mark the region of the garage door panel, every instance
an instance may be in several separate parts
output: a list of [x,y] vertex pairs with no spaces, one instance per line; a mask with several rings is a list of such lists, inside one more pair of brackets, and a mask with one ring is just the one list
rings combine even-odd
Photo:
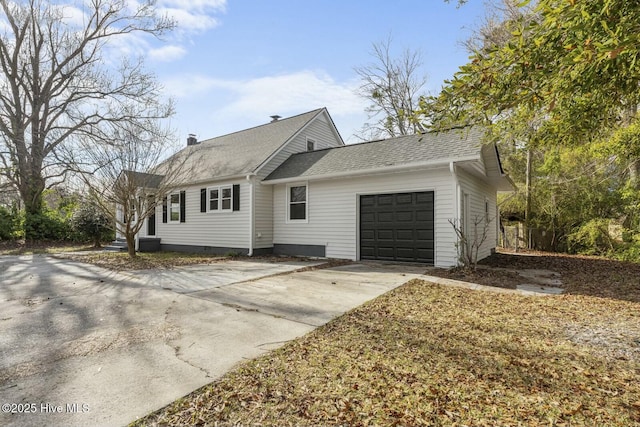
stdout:
[[370,241],[372,242],[375,238],[375,234],[374,230],[366,230],[366,229],[361,231],[361,239],[364,243],[366,241]]
[[433,205],[429,210],[423,209],[421,209],[415,212],[415,215],[416,221],[423,222],[433,222]]
[[396,221],[399,222],[413,222],[415,221],[414,216],[414,212],[412,211],[398,211],[396,214]]
[[416,230],[416,238],[421,241],[432,241],[433,239],[433,228],[429,229],[419,230]]
[[434,192],[403,193],[360,196],[360,259],[369,259],[407,261],[418,261],[432,264],[434,260]]
[[398,194],[396,197],[396,204],[399,205],[410,205],[414,204],[413,202],[413,198],[412,194]]
[[360,203],[361,209],[363,209],[371,206],[375,206],[376,203],[375,196],[361,196],[361,200]]
[[415,234],[414,230],[410,229],[406,229],[408,230],[397,230],[396,235],[396,239],[400,241],[409,241],[413,242],[415,238]]
[[388,206],[393,205],[394,199],[394,195],[379,195],[375,203],[379,206]]
[[392,229],[388,229],[390,230],[378,230],[377,235],[377,237],[378,241],[394,241],[394,233]]
[[422,192],[418,193],[414,193],[416,196],[416,202],[417,204],[428,203],[433,203],[434,199],[434,193],[432,192]]
[[394,221],[394,217],[393,212],[379,212],[376,217],[377,221],[377,222],[384,223],[384,222],[391,223]]
[[361,223],[364,223],[373,224],[376,222],[375,219],[375,213],[362,213],[361,211]]

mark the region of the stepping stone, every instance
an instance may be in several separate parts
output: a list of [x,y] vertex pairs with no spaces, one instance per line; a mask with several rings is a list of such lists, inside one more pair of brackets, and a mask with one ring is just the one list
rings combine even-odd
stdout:
[[564,293],[564,289],[559,287],[553,286],[547,286],[540,284],[521,284],[516,286],[518,290],[530,292],[546,294],[554,295],[558,295]]

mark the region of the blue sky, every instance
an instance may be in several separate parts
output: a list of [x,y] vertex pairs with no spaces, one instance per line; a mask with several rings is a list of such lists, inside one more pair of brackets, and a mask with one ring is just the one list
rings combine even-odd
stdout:
[[468,54],[460,44],[481,21],[483,14],[483,0],[472,0],[458,8],[455,0],[450,3],[440,0],[356,1],[340,0],[317,0],[313,2],[300,0],[163,0],[158,4],[179,23],[178,29],[160,41],[146,41],[147,64],[164,86],[166,94],[176,101],[177,114],[171,121],[179,140],[186,140],[187,133],[195,133],[201,140],[265,123],[273,113],[285,117],[326,106],[346,142],[357,142],[353,136],[368,118],[364,110],[368,103],[354,94],[359,82],[354,68],[371,62],[371,45],[392,36],[393,50],[399,53],[406,48],[421,51],[424,60],[423,71],[428,77],[426,91],[436,94],[445,80],[467,61]]

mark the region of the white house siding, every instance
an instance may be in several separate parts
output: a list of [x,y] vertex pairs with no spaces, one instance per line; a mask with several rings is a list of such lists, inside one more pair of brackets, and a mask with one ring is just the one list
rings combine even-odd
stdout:
[[341,146],[342,142],[337,138],[324,114],[321,114],[305,128],[260,169],[256,177],[256,183],[254,187],[255,219],[255,230],[254,247],[257,249],[273,247],[273,186],[259,184],[262,180],[293,154],[307,151],[307,138],[314,140],[316,150],[332,147]]
[[452,176],[447,168],[442,168],[408,172],[381,174],[352,178],[346,178],[308,182],[308,223],[286,222],[287,207],[286,202],[287,184],[274,185],[273,195],[274,211],[274,244],[318,245],[326,246],[326,257],[358,260],[359,196],[367,194],[377,194],[420,191],[434,191],[435,201],[435,266],[451,266],[457,263],[454,231],[448,220],[452,218],[455,189]]
[[[478,236],[482,235],[485,225],[487,231],[487,235],[485,240],[478,251],[478,260],[482,259],[490,255],[497,243],[496,226],[497,198],[495,189],[485,182],[458,168],[458,179],[462,194],[468,194],[469,200],[469,220],[468,224],[472,227],[471,232],[476,227]],[[489,222],[485,224],[485,201],[489,202]],[[474,226],[478,223],[477,227]]]
[[272,206],[273,200],[273,191],[272,187],[263,185],[256,179],[254,186],[254,192],[255,232],[254,247],[258,249],[272,248],[273,244],[273,210]]
[[[186,210],[185,214],[186,222],[182,223],[162,223],[162,203],[158,206],[156,216],[156,237],[161,238],[161,245],[185,245],[199,247],[195,250],[205,250],[205,247],[238,248],[245,249],[249,247],[249,203],[250,191],[249,184],[246,180],[219,182],[204,185],[192,186],[174,191],[186,190]],[[208,212],[200,213],[200,192],[201,188],[216,186],[240,184],[240,211]]]

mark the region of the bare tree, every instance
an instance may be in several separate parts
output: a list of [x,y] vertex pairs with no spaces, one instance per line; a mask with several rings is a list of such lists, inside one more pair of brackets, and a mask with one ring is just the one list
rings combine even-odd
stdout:
[[459,260],[464,268],[476,269],[480,249],[488,237],[489,226],[492,221],[483,215],[474,217],[473,223],[466,226],[459,220],[448,220],[455,232],[458,239],[456,245],[458,252]]
[[115,41],[122,41],[136,33],[159,36],[175,27],[171,20],[157,15],[153,0],[130,1],[124,0],[80,0],[69,6],[43,0],[10,1],[0,0],[0,171],[17,189],[24,203],[27,221],[42,210],[42,193],[44,189],[61,181],[73,167],[75,150],[81,140],[92,140],[94,148],[110,142],[105,127],[138,119],[167,117],[172,114],[173,106],[159,98],[160,88],[153,75],[144,71],[141,60],[118,60],[107,54]]
[[[179,149],[173,142],[172,131],[159,125],[156,120],[131,121],[113,128],[111,132],[111,143],[87,149],[82,159],[85,164],[94,166],[95,172],[91,174],[81,174],[93,202],[110,217],[116,228],[126,238],[129,256],[136,257],[136,237],[145,224],[145,220],[153,216],[156,212],[157,205],[166,203],[167,196],[184,176],[184,164],[199,149],[196,145],[171,156]],[[94,144],[90,138],[83,142],[88,145]]]
[[362,131],[361,139],[370,139],[382,137],[392,137],[417,133],[424,130],[423,126],[415,118],[415,111],[419,109],[419,103],[423,88],[426,83],[426,76],[419,74],[422,63],[421,52],[405,49],[400,57],[394,58],[391,53],[391,47],[392,41],[390,37],[386,40],[372,45],[373,49],[371,55],[375,61],[371,64],[355,68],[355,72],[361,77],[361,84],[357,93],[372,104],[366,109],[370,121],[375,118],[374,122],[364,124]]

